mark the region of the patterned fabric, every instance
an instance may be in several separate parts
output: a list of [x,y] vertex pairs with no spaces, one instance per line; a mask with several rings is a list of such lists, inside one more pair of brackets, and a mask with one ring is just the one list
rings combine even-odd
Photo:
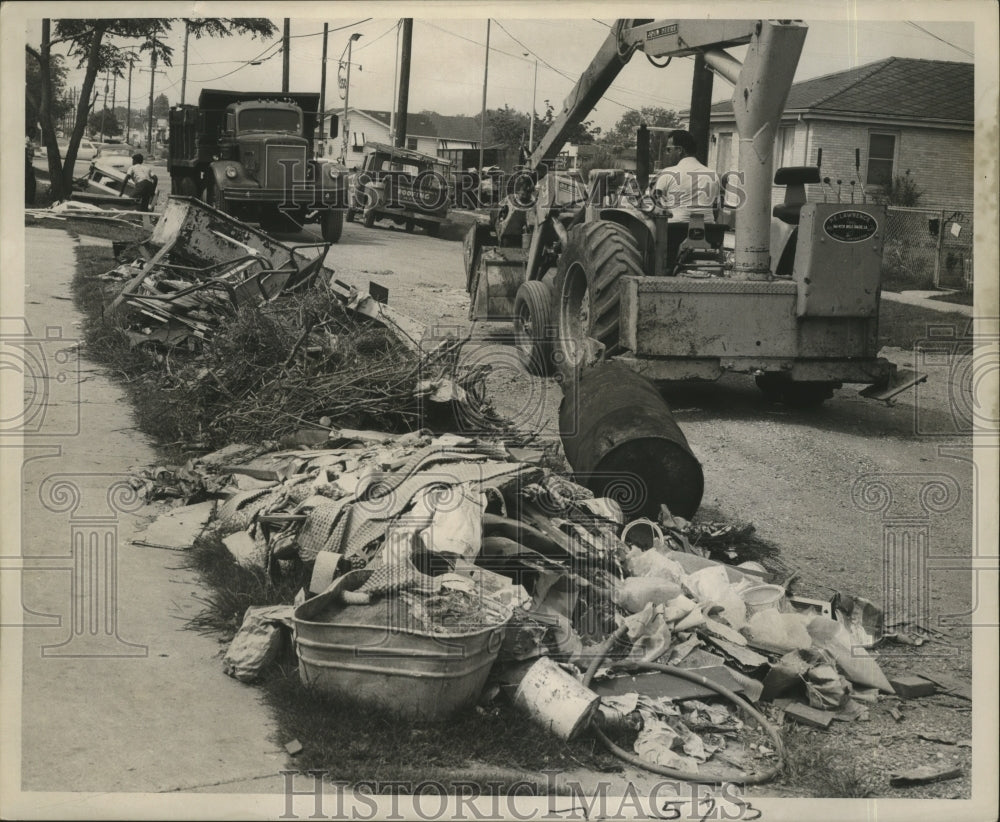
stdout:
[[357,592],[377,596],[383,596],[405,590],[414,590],[426,593],[433,593],[438,587],[433,577],[424,574],[417,569],[410,560],[406,559],[402,561],[375,569],[365,583],[359,588]]
[[328,546],[331,535],[349,500],[345,498],[338,500],[333,500],[314,508],[305,521],[298,537],[299,554],[303,561],[312,561],[320,551],[331,550]]

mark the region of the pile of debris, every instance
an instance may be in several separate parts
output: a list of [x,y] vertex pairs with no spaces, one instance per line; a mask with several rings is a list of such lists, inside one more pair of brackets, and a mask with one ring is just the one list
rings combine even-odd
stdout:
[[[48,208],[35,208],[25,209],[25,216],[33,220],[49,220],[64,221],[68,219],[82,219],[132,225],[150,229],[158,222],[160,215],[154,212],[141,211],[130,208],[104,207],[95,203],[72,200],[66,200],[54,204]],[[119,205],[128,206],[135,206],[135,199],[124,198]]]
[[[663,510],[659,519],[625,521],[620,505],[537,465],[541,453],[509,447],[499,441],[415,432],[401,436],[342,429],[317,448],[267,451],[265,446],[232,445],[170,474],[150,472],[136,480],[149,497],[220,498],[214,521],[234,561],[284,576],[300,574],[303,584],[295,602],[283,607],[250,608],[225,660],[227,672],[250,681],[280,649],[284,630],[293,629],[301,679],[316,687],[366,700],[397,714],[439,719],[486,699],[504,696],[565,740],[591,729],[619,756],[656,772],[696,780],[765,781],[781,769],[781,736],[756,704],[783,698],[785,716],[805,721],[854,720],[892,687],[865,648],[875,644],[881,616],[872,604],[840,595],[830,602],[793,596],[776,576],[754,561],[733,565],[713,561],[696,545],[699,529]],[[710,527],[718,542],[726,533]]]
[[[212,449],[235,439],[279,439],[311,424],[315,429],[305,442],[323,441],[332,425],[407,431],[457,410],[481,430],[501,430],[505,424],[491,412],[482,388],[487,366],[459,367],[464,341],[449,335],[425,342],[425,327],[386,305],[387,294],[373,285],[371,297],[337,280],[322,264],[329,244],[289,245],[189,198],[171,198],[160,223],[144,243],[115,243],[119,266],[99,276],[106,308],[102,323],[94,326],[91,342],[129,370],[134,388],[156,411],[139,411],[163,440]],[[127,348],[141,347],[137,358]]]
[[319,273],[329,244],[287,246],[266,234],[194,200],[171,198],[149,239],[130,248],[133,257],[106,274],[104,279],[121,284],[111,307],[124,306],[131,311],[134,341],[155,341],[170,347],[208,339],[222,319],[234,316],[242,307],[263,305],[283,294],[309,287]]

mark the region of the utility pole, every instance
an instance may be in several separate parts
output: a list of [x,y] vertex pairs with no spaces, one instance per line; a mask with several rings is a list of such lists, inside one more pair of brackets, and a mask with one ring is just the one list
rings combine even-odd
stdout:
[[392,95],[392,109],[390,113],[389,140],[390,144],[395,145],[397,101],[399,66],[400,31],[402,23],[402,19],[397,21],[396,32],[396,40],[394,56],[394,83]]
[[151,59],[151,81],[149,97],[149,104],[147,134],[147,150],[152,156],[152,142],[154,115],[153,109],[155,77],[157,60],[156,45],[155,36],[154,38]]
[[320,99],[320,105],[319,128],[318,142],[319,150],[325,154],[324,135],[325,137],[325,98],[326,92],[327,70],[328,30],[328,23],[324,23],[323,34],[322,61]]
[[131,142],[130,138],[131,120],[131,100],[132,78],[132,74],[135,58],[134,52],[129,52],[128,98],[127,103],[126,130],[126,141],[127,143]]
[[[532,152],[534,147],[534,126],[536,115],[536,111],[535,107],[537,91],[537,76],[538,60],[535,56],[534,63],[534,74],[530,123],[529,127],[528,150],[529,157]],[[530,53],[523,53],[523,56],[529,56]]]
[[487,86],[488,76],[489,49],[490,35],[490,19],[487,19],[486,46],[483,87],[481,117],[481,136],[479,154],[479,172],[481,175],[484,164],[484,152],[486,129]]
[[184,106],[185,100],[186,82],[188,62],[188,48],[190,29],[188,19],[184,20],[185,31],[183,55],[183,62],[181,86],[180,100],[180,104]]
[[[347,165],[349,140],[349,99],[350,81],[352,50],[353,42],[361,38],[363,34],[355,32],[350,35],[346,49],[347,60],[346,65],[346,73],[344,103],[342,150],[343,158],[343,163]],[[344,53],[342,53],[341,61],[343,61]]]
[[112,78],[112,103],[111,110],[114,121],[117,126],[117,118],[115,113],[116,103],[117,69]]
[[394,143],[396,147],[406,148],[408,109],[408,96],[410,73],[413,18],[403,18],[403,27],[397,112]]
[[107,110],[107,99],[109,88],[110,68],[106,74],[106,75],[102,113],[100,135],[101,142],[104,142],[104,134]]
[[290,55],[290,18],[284,18],[283,33],[283,46],[282,44],[283,59],[282,92],[289,93]]
[[152,157],[153,149],[153,130],[154,114],[153,110],[154,92],[155,76],[157,72],[156,66],[157,62],[156,39],[154,34],[153,45],[151,52],[151,68],[149,69],[151,76],[149,99],[147,135],[147,151]]

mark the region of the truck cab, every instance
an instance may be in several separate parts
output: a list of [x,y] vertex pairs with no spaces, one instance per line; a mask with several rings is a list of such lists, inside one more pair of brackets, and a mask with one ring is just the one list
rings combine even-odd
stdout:
[[234,102],[226,108],[224,129],[219,141],[220,161],[232,160],[241,163],[247,179],[254,181],[260,188],[284,194],[288,174],[293,182],[306,181],[309,142],[303,136],[303,115],[300,107],[291,103],[276,101]]
[[[198,106],[178,106],[170,111],[170,170],[173,194],[202,197],[220,211],[242,219],[291,229],[310,221],[319,221],[325,241],[336,242],[342,233],[347,171],[342,165],[313,158],[314,133],[318,120],[319,95],[310,93],[282,93],[239,92],[205,89],[200,94]],[[337,123],[331,117],[331,133],[335,133]]]
[[428,235],[437,236],[446,218],[451,197],[451,162],[445,159],[381,143],[368,143],[365,147],[367,152],[362,169],[350,177],[347,220],[352,221],[356,215],[360,215],[366,227],[372,227],[377,220],[388,219],[412,232],[418,224]]

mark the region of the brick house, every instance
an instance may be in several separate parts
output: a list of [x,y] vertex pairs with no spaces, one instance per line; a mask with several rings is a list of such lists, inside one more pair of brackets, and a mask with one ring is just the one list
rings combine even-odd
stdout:
[[[921,192],[920,208],[973,211],[974,65],[969,63],[890,57],[870,64],[793,84],[775,141],[775,167],[816,164],[818,149],[822,149],[822,174],[843,181],[844,199],[850,199],[850,181],[855,178],[855,149],[860,150],[860,177],[868,194],[908,171]],[[712,106],[708,165],[722,172],[735,169],[738,161],[732,103],[727,101]],[[809,197],[822,199],[822,190],[815,186]],[[855,196],[860,200],[860,187],[855,185]],[[780,188],[775,190],[776,199],[783,195]]]

